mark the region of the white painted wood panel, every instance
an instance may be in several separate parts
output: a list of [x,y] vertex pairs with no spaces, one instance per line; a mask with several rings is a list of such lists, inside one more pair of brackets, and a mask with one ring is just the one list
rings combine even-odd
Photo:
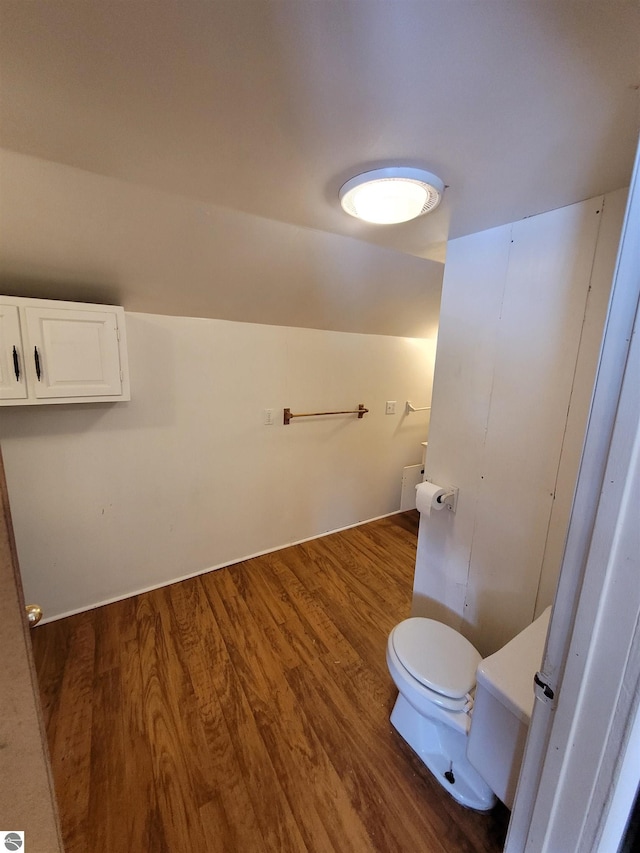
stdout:
[[474,528],[485,436],[488,421],[495,355],[496,333],[506,279],[510,234],[508,226],[449,242],[442,299],[429,438],[425,463],[425,478],[435,483],[459,486],[457,513],[437,513],[421,521],[420,528],[412,613],[442,620],[456,628],[461,626]]
[[492,390],[473,540],[465,612],[470,637],[486,650],[496,651],[532,621],[538,588],[585,312],[602,204],[600,198],[513,224],[505,293],[497,333]]
[[534,616],[535,618],[553,602],[562,560],[584,438],[611,289],[612,277],[619,245],[628,191],[622,189],[605,196],[581,340],[557,479]]
[[[580,451],[589,384],[593,382],[603,304],[613,274],[615,225],[608,226],[599,255],[594,259],[602,214],[602,197],[450,243],[444,282],[426,473],[428,480],[460,488],[457,514],[437,514],[421,521],[412,613],[439,618],[464,632],[485,655],[495,651],[533,619],[544,559],[547,554],[546,589],[553,585],[568,515],[567,493],[573,490],[572,471]],[[551,522],[555,495],[560,485],[563,502]],[[599,294],[589,297],[592,277],[598,281]]]

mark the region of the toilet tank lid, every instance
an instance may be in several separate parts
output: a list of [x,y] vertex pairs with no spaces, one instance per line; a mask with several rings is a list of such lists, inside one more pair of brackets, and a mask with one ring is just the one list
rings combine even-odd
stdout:
[[409,673],[421,683],[432,690],[453,699],[461,699],[472,690],[475,683],[476,668],[481,660],[480,654],[470,642],[460,634],[445,624],[422,617],[412,617],[398,624],[391,634],[392,645],[401,663]]
[[477,686],[485,688],[497,699],[523,722],[529,723],[533,709],[534,697],[534,675],[541,665],[550,616],[551,607],[548,607],[539,617],[502,648],[482,661],[477,670]]

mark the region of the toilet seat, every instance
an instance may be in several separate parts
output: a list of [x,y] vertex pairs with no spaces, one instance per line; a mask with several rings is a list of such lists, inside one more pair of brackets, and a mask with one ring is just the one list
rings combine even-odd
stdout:
[[453,701],[454,705],[463,704],[466,696],[475,686],[477,668],[482,659],[480,654],[469,641],[453,629],[437,621],[420,617],[413,617],[402,622],[392,630],[390,640],[398,660],[411,676],[431,692]]

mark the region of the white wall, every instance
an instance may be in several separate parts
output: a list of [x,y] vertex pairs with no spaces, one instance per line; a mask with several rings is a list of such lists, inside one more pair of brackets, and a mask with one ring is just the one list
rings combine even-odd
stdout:
[[[241,559],[247,556],[399,510],[403,466],[419,462],[428,426],[428,413],[403,415],[405,399],[424,406],[430,400],[435,341],[129,313],[127,319],[132,395],[131,403],[68,405],[2,410],[0,434],[26,597],[41,604],[49,618]],[[371,410],[362,420],[354,416],[295,420],[288,426],[281,425],[284,406],[298,412],[356,408],[361,401]],[[263,409],[276,408],[276,425],[263,426]],[[385,416],[385,400],[398,400],[398,415]]]
[[414,592],[413,613],[440,618],[461,629],[485,655],[500,647],[525,626],[553,599],[562,552],[624,209],[625,190],[598,198],[449,243],[444,281],[431,422],[425,477],[440,484],[460,487],[457,514],[441,512],[421,520]]

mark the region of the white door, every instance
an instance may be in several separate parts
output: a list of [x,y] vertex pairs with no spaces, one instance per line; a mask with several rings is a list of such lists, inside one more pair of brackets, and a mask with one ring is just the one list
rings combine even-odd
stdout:
[[27,391],[19,315],[17,306],[0,304],[0,399],[24,399],[27,395]]
[[122,384],[118,342],[117,316],[113,310],[95,311],[28,306],[24,308],[27,332],[26,357],[34,396],[38,399],[60,397],[113,396],[122,394]]

